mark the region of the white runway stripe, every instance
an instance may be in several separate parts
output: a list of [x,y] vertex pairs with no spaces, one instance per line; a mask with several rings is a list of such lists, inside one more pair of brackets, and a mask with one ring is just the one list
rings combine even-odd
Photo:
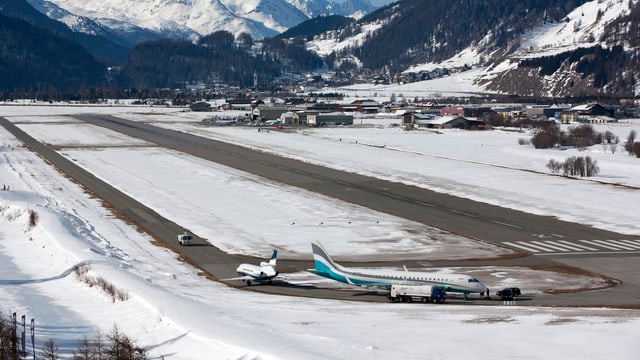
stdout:
[[527,246],[532,246],[540,249],[543,251],[551,252],[558,251],[558,248],[548,245],[539,241],[529,241],[531,242],[527,242]]
[[573,242],[565,240],[548,240],[544,241],[528,241],[504,242],[502,244],[540,255],[543,253],[550,253],[559,255],[563,253],[568,254],[574,254],[590,252],[600,253],[602,249],[611,250],[611,253],[619,252],[632,253],[635,251],[640,251],[640,241],[632,240],[580,240],[577,242]]
[[625,250],[619,247],[608,243],[608,242],[601,240],[580,240],[580,242],[586,243],[608,249],[613,250]]
[[551,248],[556,250],[557,251],[562,251],[564,252],[574,250],[574,249],[569,248],[562,244],[558,244],[557,241],[531,241],[534,243],[540,243],[540,244]]
[[539,252],[541,250],[537,250],[520,244],[508,242],[503,242],[503,244],[505,244],[509,246],[519,248],[524,250],[527,251],[535,253]]
[[580,251],[596,251],[599,250],[585,245],[581,245],[576,243],[572,243],[568,241],[564,240],[561,240],[557,242],[563,244],[567,247],[573,250]]
[[612,243],[617,246],[620,246],[628,250],[639,250],[640,248],[640,246],[636,245],[630,245],[618,240],[608,240],[609,243]]
[[638,247],[636,248],[640,249],[640,241],[634,240],[619,240],[620,242],[631,245],[631,246]]

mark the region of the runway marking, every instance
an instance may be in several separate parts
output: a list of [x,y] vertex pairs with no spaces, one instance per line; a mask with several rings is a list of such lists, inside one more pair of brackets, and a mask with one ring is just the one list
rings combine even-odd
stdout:
[[536,250],[523,245],[518,243],[507,242],[503,242],[503,244],[505,244],[509,246],[519,248],[533,253],[537,253],[541,250]]
[[515,225],[499,221],[495,220],[493,220],[493,222],[498,224],[514,228],[519,229],[523,229],[519,226]]
[[593,252],[573,252],[559,253],[561,252],[555,253],[535,253],[531,255],[540,256],[547,256],[570,255],[582,255],[586,254],[591,255],[603,255],[626,254],[640,254],[640,251],[597,251]]
[[579,240],[576,242],[572,242],[565,240],[547,240],[543,241],[529,241],[503,242],[503,244],[533,253],[535,255],[555,255],[596,254],[613,254],[640,253],[640,241],[634,240]]
[[452,210],[451,208],[450,212],[465,216],[472,217],[474,218],[478,216],[472,214],[456,210]]
[[407,199],[399,195],[393,194],[394,193],[383,192],[386,196],[400,200],[405,200]]
[[620,244],[628,247],[635,250],[640,250],[640,244],[636,244],[628,240],[609,240],[609,241],[614,243],[615,244]]
[[586,246],[587,245],[582,245],[574,243],[564,240],[559,240],[558,243],[563,243],[566,247],[576,251],[598,251],[598,249]]
[[640,241],[628,240],[619,240],[620,242],[625,243],[638,248],[639,250],[640,248]]
[[433,205],[433,204],[418,200],[417,202],[416,200],[416,203],[421,205],[424,206],[435,208],[436,208],[436,205]]
[[565,252],[571,250],[559,244],[555,244],[554,242],[550,241],[543,241],[545,242],[539,241],[531,241],[531,243],[537,244],[543,246],[559,251],[561,251]]
[[589,244],[602,247],[611,250],[631,250],[628,248],[626,248],[612,244],[609,244],[608,242],[601,240],[580,240],[580,242],[588,243]]
[[529,246],[533,246],[534,248],[538,248],[542,250],[542,251],[551,252],[558,251],[558,248],[556,248],[547,244],[537,241],[531,241],[526,244]]

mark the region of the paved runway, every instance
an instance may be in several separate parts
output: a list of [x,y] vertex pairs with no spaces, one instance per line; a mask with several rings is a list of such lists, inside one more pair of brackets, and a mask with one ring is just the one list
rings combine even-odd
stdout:
[[[621,281],[622,285],[605,291],[546,296],[539,296],[523,303],[558,305],[603,305],[634,306],[640,304],[640,271],[632,271],[640,261],[640,238],[546,217],[538,216],[438,193],[415,187],[344,172],[259,152],[234,145],[105,115],[78,115],[78,119],[179,151],[291,185],[460,234],[511,248],[530,255],[519,259],[490,261],[432,262],[436,266],[455,266],[465,264],[475,266],[499,264],[522,265],[567,265],[606,275]],[[234,276],[233,270],[240,260],[232,257],[203,242],[196,246],[185,248],[177,246],[172,238],[184,229],[172,223],[79,168],[51,149],[30,137],[5,119],[0,119],[0,123],[27,145],[96,194],[109,202],[112,207],[134,222],[157,239],[168,240],[168,245],[214,276],[220,278]],[[353,293],[284,286],[253,287],[262,291],[305,296],[376,300],[380,300],[381,296],[357,295]],[[281,262],[300,269],[311,268],[311,263]]]

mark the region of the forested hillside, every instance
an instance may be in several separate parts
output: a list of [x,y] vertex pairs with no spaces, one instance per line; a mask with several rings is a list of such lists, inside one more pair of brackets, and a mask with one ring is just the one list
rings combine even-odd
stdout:
[[356,22],[354,19],[338,15],[322,15],[306,21],[296,26],[289,29],[276,37],[281,39],[298,38],[303,38],[308,41],[312,39],[315,35],[321,34],[327,31],[343,28],[347,28]]
[[219,82],[245,87],[252,87],[254,72],[261,80],[272,80],[286,71],[299,73],[322,67],[322,60],[316,55],[305,50],[303,42],[286,42],[280,39],[266,40],[258,48],[254,48],[254,40],[246,33],[240,35],[238,42],[230,32],[218,31],[202,38],[195,44],[189,41],[163,40],[144,43],[134,48],[124,66],[121,79],[124,86],[155,88],[174,87],[182,85],[186,82],[214,83]]
[[472,44],[477,44],[487,36],[491,37],[490,46],[497,50],[503,51],[514,45],[513,41],[526,30],[545,21],[559,21],[569,12],[587,0],[569,0],[563,1],[543,0],[504,1],[486,0],[406,0],[392,6],[381,9],[360,20],[359,24],[380,21],[389,21],[387,25],[368,37],[361,46],[341,51],[338,57],[351,53],[361,61],[365,67],[375,71],[387,66],[392,71],[402,71],[415,64],[440,61],[449,58]]
[[76,90],[86,86],[94,86],[103,82],[106,66],[99,63],[82,47],[76,43],[47,31],[34,27],[28,23],[18,19],[0,15],[0,91],[28,94],[34,91],[47,92],[54,96],[68,90]]
[[0,14],[24,20],[32,25],[52,32],[67,39],[78,43],[97,58],[102,59],[111,64],[121,64],[127,56],[129,49],[115,43],[102,36],[73,32],[63,23],[53,20],[37,11],[28,3],[24,0],[0,0]]

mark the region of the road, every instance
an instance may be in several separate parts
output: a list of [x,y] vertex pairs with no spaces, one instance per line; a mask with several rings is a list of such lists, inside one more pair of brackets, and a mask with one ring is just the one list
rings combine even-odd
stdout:
[[[420,188],[349,173],[256,151],[230,144],[105,115],[77,115],[78,119],[165,147],[301,188],[480,240],[521,251],[528,256],[507,260],[484,260],[460,262],[429,262],[436,266],[450,266],[471,265],[570,266],[618,279],[622,285],[603,291],[545,296],[539,296],[524,303],[540,305],[636,306],[640,304],[640,271],[638,271],[640,252],[633,247],[638,238],[552,218],[539,216],[438,193]],[[35,140],[6,120],[0,118],[0,123],[27,145],[102,199],[108,199],[108,205],[157,239],[171,239],[183,229],[158,215],[80,168],[48,147]],[[224,253],[199,238],[196,246],[182,248],[171,242],[165,244],[216,278],[235,276],[233,271],[240,260]],[[381,298],[356,293],[287,286],[253,287],[261,291],[304,296],[376,300]],[[283,265],[303,269],[311,267],[311,263],[281,262]],[[564,251],[553,251],[552,244],[563,244]],[[412,262],[402,262],[411,266]]]

